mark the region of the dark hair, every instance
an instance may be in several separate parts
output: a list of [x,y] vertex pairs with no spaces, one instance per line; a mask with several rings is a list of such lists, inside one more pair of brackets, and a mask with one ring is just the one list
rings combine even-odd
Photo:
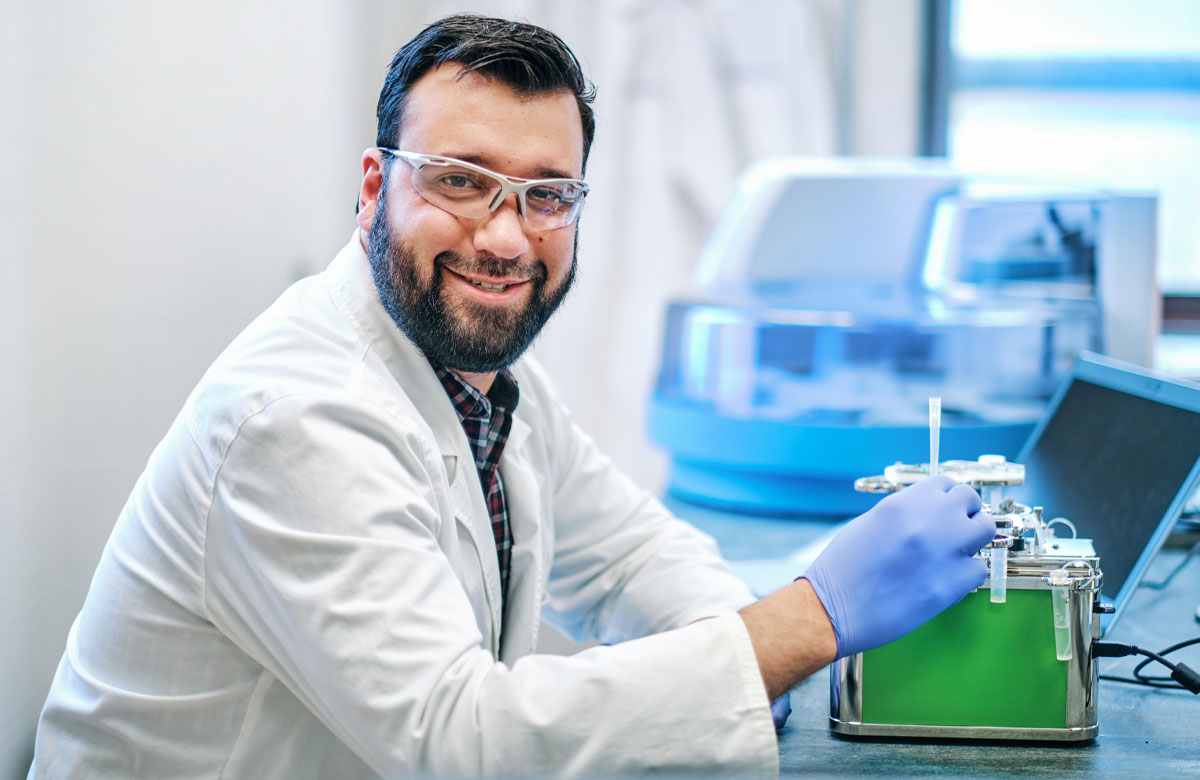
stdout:
[[413,85],[428,72],[446,63],[459,63],[463,74],[475,72],[503,83],[523,96],[563,91],[575,95],[582,122],[583,138],[583,164],[585,168],[595,129],[594,115],[590,104],[595,96],[595,87],[586,80],[576,57],[561,39],[552,32],[530,24],[472,14],[459,14],[444,18],[428,26],[396,53],[390,65],[377,105],[377,146],[393,146],[398,140],[406,98]]

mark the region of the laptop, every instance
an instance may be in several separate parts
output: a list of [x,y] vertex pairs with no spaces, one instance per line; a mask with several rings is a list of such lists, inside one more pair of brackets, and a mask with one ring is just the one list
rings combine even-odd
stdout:
[[[1073,523],[1080,537],[1092,539],[1103,572],[1102,599],[1115,607],[1115,613],[1101,615],[1101,627],[1105,635],[1121,615],[1200,477],[1200,385],[1163,376],[1095,353],[1081,353],[1016,460],[1025,466],[1025,484],[1007,491],[1017,502],[1044,507],[1045,518],[1065,517]],[[1070,534],[1060,523],[1054,527],[1059,537]]]

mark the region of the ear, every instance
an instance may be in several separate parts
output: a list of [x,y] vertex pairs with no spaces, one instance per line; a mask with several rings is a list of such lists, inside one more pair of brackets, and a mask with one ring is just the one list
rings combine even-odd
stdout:
[[358,202],[357,223],[364,235],[368,234],[372,225],[383,181],[383,173],[380,150],[376,148],[371,148],[364,151],[362,158],[362,170],[363,174]]

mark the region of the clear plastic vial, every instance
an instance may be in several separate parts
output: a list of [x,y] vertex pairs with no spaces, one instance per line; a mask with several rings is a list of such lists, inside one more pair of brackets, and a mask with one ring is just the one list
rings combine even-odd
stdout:
[[1066,569],[1057,569],[1050,572],[1048,579],[1051,586],[1051,597],[1053,608],[1053,620],[1056,648],[1056,656],[1058,660],[1068,660],[1072,658],[1072,650],[1070,616],[1070,576]]
[[1008,546],[997,546],[990,549],[990,564],[991,568],[990,575],[990,602],[995,603],[1002,603],[1006,602],[1007,580],[1007,560]]

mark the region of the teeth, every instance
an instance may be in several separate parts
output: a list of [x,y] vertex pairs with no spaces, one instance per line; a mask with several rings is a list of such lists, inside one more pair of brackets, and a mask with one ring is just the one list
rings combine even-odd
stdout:
[[501,292],[507,289],[508,285],[500,284],[491,284],[477,280],[471,279],[471,283],[484,290],[494,292]]

